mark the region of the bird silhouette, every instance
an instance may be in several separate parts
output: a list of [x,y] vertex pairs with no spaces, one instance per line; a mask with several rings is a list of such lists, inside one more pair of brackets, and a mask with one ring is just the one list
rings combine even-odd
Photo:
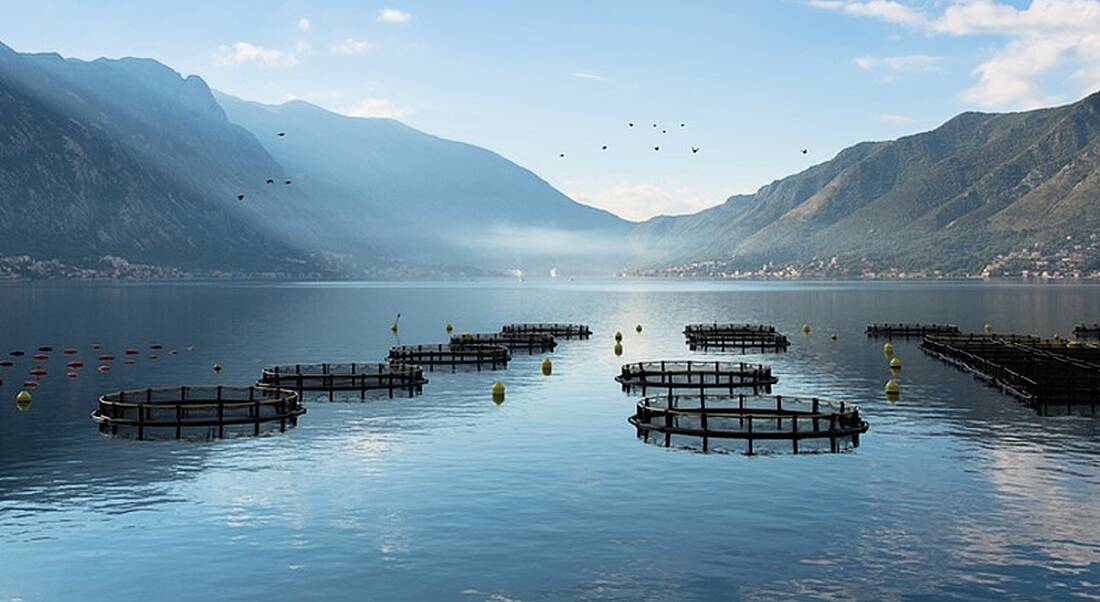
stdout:
[[242,201],[245,197],[245,195],[243,194],[238,194],[237,196],[237,200],[240,201]]
[[667,134],[667,130],[662,130],[662,134]]
[[285,185],[289,185],[293,182],[292,181],[288,179],[289,180],[285,180]]
[[630,122],[632,123],[628,123],[629,128],[630,127],[634,127],[634,123]]
[[654,150],[656,151],[659,151],[660,146],[654,146]]
[[274,183],[274,180],[269,178],[269,179],[266,180],[266,184],[268,184],[269,185]]
[[559,156],[560,158],[564,158],[565,156],[565,154],[564,153],[560,153]]
[[278,132],[276,136],[283,137],[285,136],[285,132]]
[[658,127],[658,124],[657,123],[653,123],[652,125],[654,128]]
[[684,128],[682,127],[685,127],[686,124],[685,123],[681,123],[680,126],[680,127]]
[[804,155],[808,153],[808,149],[803,149],[802,148],[801,153],[804,154]]
[[691,150],[693,154],[697,153],[700,149],[696,147],[692,147]]
[[607,150],[608,146],[607,145],[603,145],[602,148],[602,150]]

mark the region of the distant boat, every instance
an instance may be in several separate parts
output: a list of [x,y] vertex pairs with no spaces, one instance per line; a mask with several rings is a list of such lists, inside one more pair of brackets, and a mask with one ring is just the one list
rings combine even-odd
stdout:
[[512,275],[517,278],[520,282],[524,282],[524,273],[522,269],[518,268],[513,268],[511,271]]
[[556,278],[558,274],[558,271],[556,267],[552,267],[549,271],[549,274],[550,278]]

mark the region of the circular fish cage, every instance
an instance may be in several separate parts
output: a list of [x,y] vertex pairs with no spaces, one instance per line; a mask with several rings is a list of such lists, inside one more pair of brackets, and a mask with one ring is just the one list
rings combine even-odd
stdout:
[[862,420],[856,406],[840,401],[776,395],[669,395],[644,398],[638,402],[635,414],[627,420],[636,427],[638,438],[650,444],[708,452],[756,454],[773,453],[837,452],[858,447],[861,434],[868,430],[868,423]]
[[99,398],[97,409],[90,414],[102,433],[117,437],[141,440],[190,439],[206,440],[236,436],[256,436],[277,430],[281,432],[297,425],[298,417],[306,412],[297,393],[289,390],[263,387],[209,386],[181,386],[175,387],[136,389],[105,394]]
[[690,350],[695,351],[736,351],[740,352],[755,351],[786,351],[790,344],[789,339],[775,330],[773,325],[712,323],[710,324],[690,324],[685,327],[683,333]]
[[772,375],[770,366],[741,362],[678,360],[664,360],[624,364],[619,375],[614,379],[628,392],[639,390],[644,397],[650,390],[666,391],[670,394],[677,390],[688,391],[695,390],[702,394],[708,391],[728,391],[731,395],[738,389],[751,389],[753,394],[772,392],[770,387],[778,382],[778,378]]
[[280,365],[263,368],[257,386],[294,390],[301,396],[306,392],[327,393],[329,401],[333,401],[338,393],[342,398],[358,394],[359,399],[366,399],[369,393],[385,393],[390,399],[399,393],[412,397],[422,392],[423,386],[427,381],[420,366],[400,364],[374,363],[317,363]]
[[582,324],[556,323],[516,323],[502,326],[501,332],[505,334],[543,334],[565,339],[587,339],[592,335],[589,326]]
[[387,360],[392,364],[426,366],[430,372],[439,367],[450,367],[452,372],[456,371],[460,368],[482,370],[494,370],[506,368],[511,356],[508,348],[500,345],[463,345],[436,344],[432,345],[409,345],[391,347]]
[[506,347],[512,350],[524,350],[530,353],[550,351],[554,350],[557,344],[554,335],[537,333],[518,333],[502,332],[501,333],[465,334],[452,336],[450,340],[451,346],[466,346],[497,345]]

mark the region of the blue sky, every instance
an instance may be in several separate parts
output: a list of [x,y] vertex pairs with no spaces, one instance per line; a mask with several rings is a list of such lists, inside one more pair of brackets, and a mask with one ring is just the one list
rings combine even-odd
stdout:
[[1014,110],[1072,101],[1100,87],[1100,0],[749,0],[718,2],[575,1],[533,2],[261,1],[203,2],[38,0],[34,2],[0,0],[0,40],[19,51],[54,51],[81,58],[141,56],[156,58],[185,74],[197,74],[222,91],[266,103],[298,98],[349,114],[396,117],[429,133],[485,146],[531,169],[573,197],[632,219],[697,210],[830,158],[844,147],[863,140],[892,138],[932,128],[963,110]]

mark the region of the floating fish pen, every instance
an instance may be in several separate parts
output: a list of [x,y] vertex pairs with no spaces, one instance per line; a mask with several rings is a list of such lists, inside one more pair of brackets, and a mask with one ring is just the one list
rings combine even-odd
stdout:
[[638,438],[652,444],[711,452],[751,454],[790,451],[794,453],[811,452],[835,452],[858,447],[861,434],[868,430],[868,423],[861,419],[858,408],[846,402],[776,395],[669,395],[644,398],[638,402],[635,414],[627,420],[636,428]]
[[523,350],[533,353],[538,352],[553,351],[557,344],[554,335],[549,334],[533,333],[500,332],[502,333],[473,334],[466,333],[461,335],[452,336],[450,342],[452,346],[487,345],[503,346],[513,350]]
[[112,436],[142,440],[167,439],[209,439],[248,435],[256,436],[276,430],[281,432],[297,425],[298,417],[306,412],[297,393],[289,390],[260,387],[207,386],[195,387],[177,387],[130,390],[106,394],[99,398],[97,408],[91,415],[101,432]]
[[549,335],[562,339],[587,339],[592,335],[589,326],[582,324],[556,323],[517,323],[502,326],[501,333],[506,334],[534,334]]
[[456,371],[460,368],[482,370],[494,370],[506,368],[507,364],[510,359],[510,352],[508,348],[500,345],[463,345],[436,344],[432,345],[409,345],[392,347],[389,352],[388,360],[391,364],[425,366],[432,372],[438,367],[450,367],[452,372]]
[[955,337],[928,336],[921,344],[923,350],[943,361],[967,371],[1018,398],[1041,414],[1048,415],[1064,408],[1067,414],[1074,414],[1075,410],[1094,415],[1100,399],[1100,348],[1042,340],[1031,336],[966,335]]
[[680,361],[655,361],[625,364],[621,368],[621,372],[615,379],[628,392],[639,390],[644,397],[650,390],[665,391],[670,395],[675,391],[697,391],[701,394],[711,391],[728,391],[731,395],[738,389],[751,389],[753,394],[772,392],[770,387],[778,382],[778,378],[772,375],[770,366],[741,362],[705,361],[684,360]]
[[1080,338],[1100,338],[1100,323],[1086,324],[1082,323],[1075,327],[1074,332],[1075,337]]
[[950,324],[892,323],[872,323],[867,326],[866,333],[869,337],[891,336],[902,337],[920,337],[928,335],[956,335],[961,334],[958,326]]
[[740,324],[689,324],[683,329],[687,344],[692,351],[785,351],[790,345],[789,339],[784,335],[776,332],[774,326],[768,325]]
[[391,399],[397,393],[411,397],[420,394],[427,381],[420,366],[400,364],[374,363],[316,363],[312,364],[300,364],[280,365],[263,368],[257,387],[264,387],[289,389],[297,392],[301,398],[305,392],[327,393],[329,401],[333,401],[338,394],[342,397],[358,394],[359,399],[366,399],[369,393],[384,393]]

